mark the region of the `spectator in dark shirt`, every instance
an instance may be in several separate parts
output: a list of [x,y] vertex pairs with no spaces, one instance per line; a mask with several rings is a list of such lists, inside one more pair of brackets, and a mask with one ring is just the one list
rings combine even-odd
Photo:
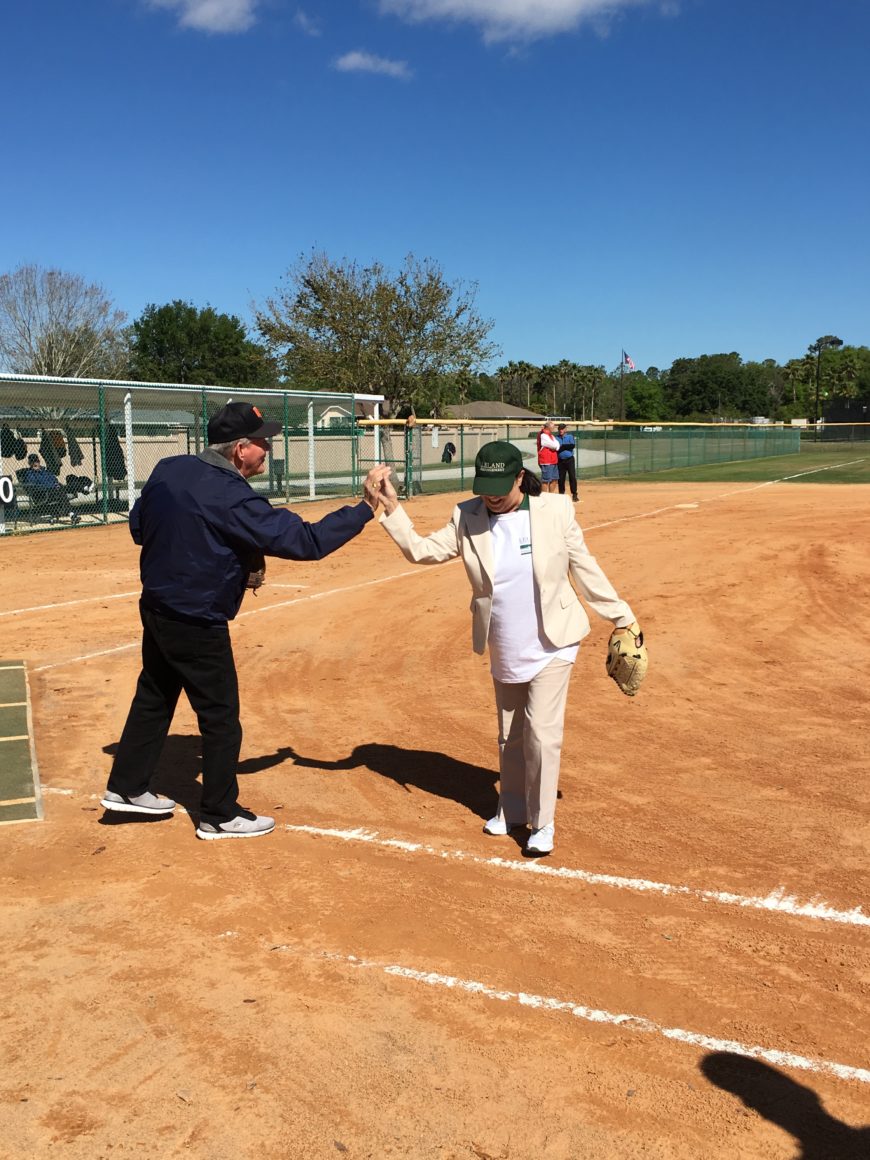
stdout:
[[281,423],[266,421],[252,404],[234,401],[208,421],[208,447],[197,455],[172,456],[159,462],[130,513],[130,532],[141,551],[142,670],[102,803],[107,810],[157,816],[171,814],[176,803],[148,790],[182,689],[196,712],[203,743],[203,787],[197,836],[207,840],[265,835],[274,829],[274,820],[242,809],[238,803],[237,764],[241,746],[238,685],[228,626],[239,610],[250,574],[262,567],[262,556],[318,561],[358,535],[377,509],[380,482],[389,469],[378,465],[365,477],[363,502],[341,508],[310,525],[289,510],[275,509],[247,481],[264,471],[271,438],[281,430]]
[[56,476],[46,469],[42,464],[37,454],[31,454],[28,458],[28,468],[24,470],[21,476],[21,481],[24,486],[41,488],[47,491],[62,488]]
[[573,501],[578,502],[578,492],[575,463],[575,438],[564,423],[558,426],[557,437],[559,442],[558,461],[558,488],[559,494],[564,494],[566,475],[569,481]]

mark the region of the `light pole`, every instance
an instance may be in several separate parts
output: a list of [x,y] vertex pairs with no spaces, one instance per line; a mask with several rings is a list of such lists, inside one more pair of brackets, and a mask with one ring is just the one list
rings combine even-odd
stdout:
[[843,341],[839,337],[831,335],[821,336],[815,343],[809,345],[809,352],[816,355],[814,420],[815,440],[818,441],[819,435],[819,421],[820,377],[821,355],[824,349],[842,347]]

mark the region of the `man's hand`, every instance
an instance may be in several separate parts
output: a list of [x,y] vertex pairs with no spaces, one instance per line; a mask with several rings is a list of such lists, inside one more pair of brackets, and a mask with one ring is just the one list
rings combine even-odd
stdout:
[[363,485],[363,499],[376,513],[381,497],[381,489],[383,480],[389,476],[390,467],[385,465],[377,465],[368,472]]

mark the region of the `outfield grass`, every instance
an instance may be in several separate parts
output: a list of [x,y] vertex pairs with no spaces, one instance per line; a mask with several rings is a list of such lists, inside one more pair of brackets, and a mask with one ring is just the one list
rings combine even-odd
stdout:
[[[799,454],[761,458],[671,469],[619,477],[626,482],[639,481],[646,483],[680,481],[705,482],[761,482],[795,475],[794,483],[870,484],[870,443],[853,445],[848,448],[835,448],[828,444],[804,443]],[[584,473],[586,479],[605,478],[597,473]]]

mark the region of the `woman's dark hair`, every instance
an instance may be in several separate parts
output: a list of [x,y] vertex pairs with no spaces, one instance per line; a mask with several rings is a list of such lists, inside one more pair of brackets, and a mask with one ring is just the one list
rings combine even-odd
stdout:
[[532,472],[526,467],[520,486],[521,493],[534,497],[539,496],[542,490],[542,485],[539,476]]

